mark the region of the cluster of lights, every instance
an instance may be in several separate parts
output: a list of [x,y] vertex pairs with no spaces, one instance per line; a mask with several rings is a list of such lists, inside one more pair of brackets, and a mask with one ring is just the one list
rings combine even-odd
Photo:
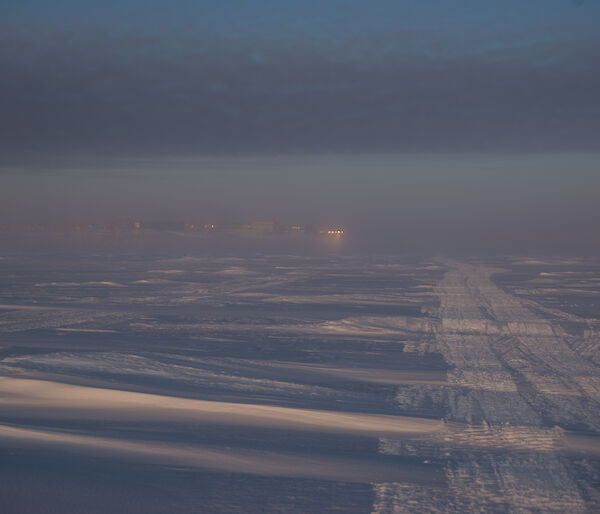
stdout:
[[331,235],[343,235],[344,231],[342,230],[328,230],[328,234]]

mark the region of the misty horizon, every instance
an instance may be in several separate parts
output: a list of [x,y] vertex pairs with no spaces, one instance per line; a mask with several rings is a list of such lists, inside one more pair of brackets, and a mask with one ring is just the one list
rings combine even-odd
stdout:
[[597,193],[600,188],[600,175],[597,171],[598,154],[539,154],[289,155],[285,156],[121,158],[55,157],[20,166],[6,165],[0,169],[3,194],[0,215],[6,224],[33,223],[103,223],[122,220],[250,222],[262,218],[284,224],[299,223],[318,226],[342,226],[361,243],[382,250],[413,246],[435,252],[456,251],[463,245],[467,251],[484,252],[548,251],[561,254],[592,253],[600,248],[597,233],[600,215]]

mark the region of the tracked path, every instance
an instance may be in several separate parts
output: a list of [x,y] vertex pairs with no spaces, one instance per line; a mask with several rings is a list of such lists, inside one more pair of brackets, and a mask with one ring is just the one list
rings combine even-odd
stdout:
[[[589,512],[598,508],[598,490],[585,476],[577,476],[567,460],[559,451],[564,445],[563,429],[581,429],[600,434],[600,368],[573,352],[565,342],[565,334],[548,320],[540,318],[520,300],[497,287],[489,278],[497,270],[468,264],[448,262],[450,269],[434,290],[440,300],[439,320],[433,327],[438,348],[452,368],[448,375],[450,385],[441,392],[447,409],[446,420],[469,423],[469,429],[457,436],[450,426],[442,438],[417,444],[383,439],[381,445],[382,453],[418,455],[424,457],[447,458],[448,490],[433,490],[397,484],[377,484],[374,512],[412,512],[416,509],[433,512],[463,511],[556,512]],[[410,395],[400,390],[399,397],[405,405],[410,401]]]

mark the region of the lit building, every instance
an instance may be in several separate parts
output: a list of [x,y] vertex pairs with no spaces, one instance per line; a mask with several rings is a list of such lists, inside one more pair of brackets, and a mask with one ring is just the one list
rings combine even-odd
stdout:
[[339,238],[343,237],[345,231],[341,228],[330,228],[332,229],[328,229],[320,230],[320,234],[325,235],[329,237]]

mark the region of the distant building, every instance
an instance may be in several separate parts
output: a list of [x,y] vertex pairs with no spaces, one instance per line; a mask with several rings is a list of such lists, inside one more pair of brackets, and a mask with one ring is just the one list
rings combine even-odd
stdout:
[[335,238],[339,238],[343,237],[345,231],[341,228],[328,228],[330,229],[326,229],[320,230],[320,234],[330,237]]
[[249,225],[249,229],[257,232],[264,233],[270,233],[275,232],[276,228],[276,223],[273,221],[254,221]]
[[141,228],[160,231],[181,231],[185,230],[185,223],[177,221],[146,221],[141,224]]

